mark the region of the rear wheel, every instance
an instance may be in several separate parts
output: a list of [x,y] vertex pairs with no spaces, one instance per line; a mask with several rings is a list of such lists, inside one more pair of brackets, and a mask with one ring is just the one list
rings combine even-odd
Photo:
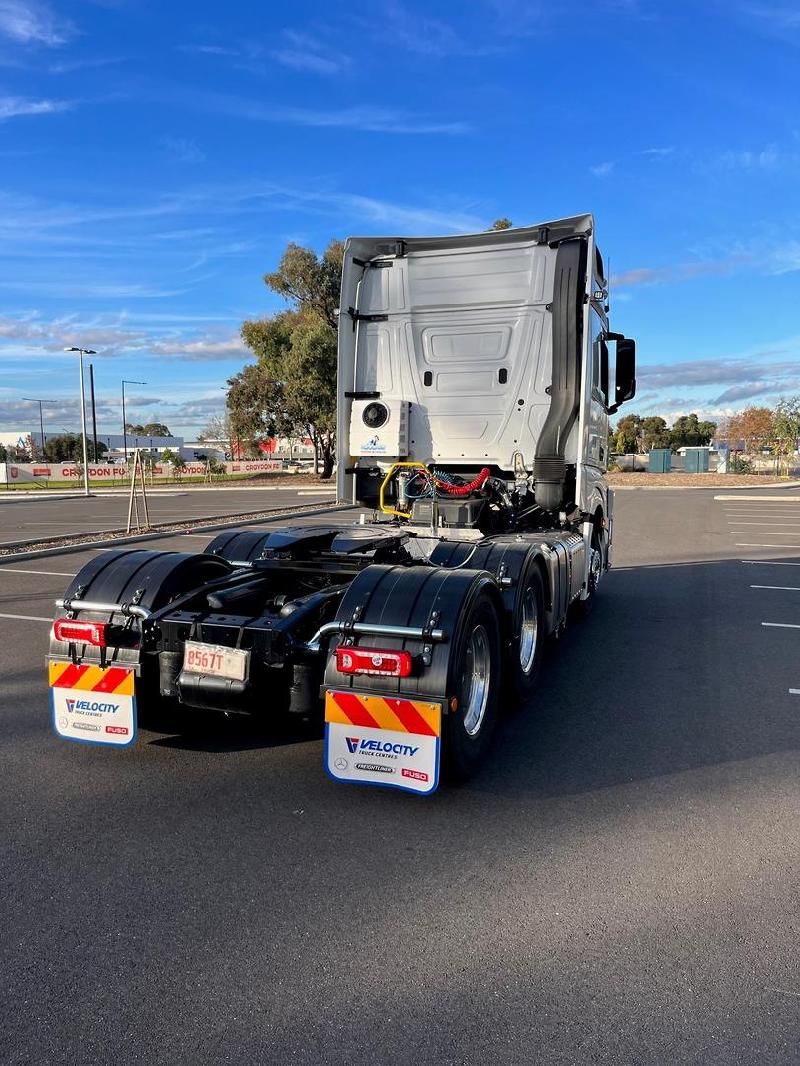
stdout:
[[501,675],[500,621],[492,596],[482,591],[474,601],[466,606],[450,661],[451,697],[450,712],[443,719],[443,763],[448,776],[456,780],[465,780],[473,775],[486,755],[497,720]]
[[525,576],[517,603],[514,621],[514,635],[508,662],[509,684],[511,698],[518,703],[524,703],[534,694],[544,652],[545,625],[544,610],[544,590],[542,578],[538,566],[532,565]]

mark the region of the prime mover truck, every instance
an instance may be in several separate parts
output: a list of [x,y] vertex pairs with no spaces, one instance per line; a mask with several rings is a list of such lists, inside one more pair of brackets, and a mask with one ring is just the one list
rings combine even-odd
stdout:
[[157,721],[159,708],[189,716],[204,711],[260,716],[325,714],[325,768],[337,780],[394,787],[425,794],[437,788],[441,767],[454,778],[468,778],[484,759],[502,704],[534,701],[544,642],[591,607],[603,574],[611,565],[614,496],[607,484],[608,416],[635,394],[635,343],[608,328],[608,284],[591,214],[524,228],[431,238],[357,237],[346,241],[339,315],[337,473],[338,503],[361,507],[358,522],[332,509],[330,515],[286,526],[221,532],[202,553],[122,549],[101,553],[77,574],[57,604],[48,661],[54,730],[64,739],[125,747],[136,739],[137,707]]

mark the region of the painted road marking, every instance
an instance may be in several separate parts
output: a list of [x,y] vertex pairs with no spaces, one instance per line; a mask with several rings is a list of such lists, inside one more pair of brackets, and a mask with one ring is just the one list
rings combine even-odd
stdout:
[[27,620],[45,622],[52,624],[53,620],[52,617],[33,616],[13,614],[0,613],[0,618],[20,620]]
[[744,524],[750,526],[791,526],[795,528],[799,527],[800,523],[788,522],[757,522],[741,521],[737,518],[736,522],[734,523],[729,520],[729,524]]
[[789,690],[789,694],[798,695],[800,695],[800,689],[790,688]]
[[759,560],[743,559],[739,562],[750,565],[768,565],[791,566],[800,566],[800,562],[787,561]]
[[767,622],[763,622],[760,624],[764,627],[785,628],[796,629],[800,629],[800,624],[783,623]]
[[754,589],[782,590],[789,591],[800,591],[800,587],[796,586],[777,586],[755,585],[749,586]]
[[31,570],[4,566],[0,566],[0,573],[4,572],[8,572],[33,575],[72,577],[76,576],[75,573],[43,571]]
[[719,501],[734,501],[740,503],[763,502],[761,501],[774,502],[800,502],[800,496],[792,496],[788,495],[776,496],[757,496],[741,497],[733,495],[715,495],[713,499]]
[[800,545],[777,544],[773,543],[772,544],[737,542],[734,546],[741,546],[762,547],[774,549],[779,547],[785,549],[800,549]]

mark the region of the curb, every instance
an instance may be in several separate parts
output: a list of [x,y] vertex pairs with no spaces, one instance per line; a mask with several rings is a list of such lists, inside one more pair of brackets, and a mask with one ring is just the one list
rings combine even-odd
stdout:
[[[77,553],[98,548],[124,546],[174,536],[181,536],[184,530],[166,530],[162,529],[129,537],[107,539],[75,543],[0,556],[0,567],[6,564],[15,564],[22,561],[59,555]],[[358,509],[352,504],[337,504],[300,512],[300,516],[314,516]],[[199,533],[214,532],[239,525],[246,516],[229,516],[229,520],[197,528]],[[251,525],[267,523],[284,518],[296,516],[299,512],[295,509],[279,511],[264,517],[249,520],[246,524]]]
[[[263,486],[246,485],[238,486],[225,485],[206,487],[191,485],[183,487],[176,485],[147,488],[148,495],[174,495],[203,492],[260,492],[277,491],[295,492],[299,494],[314,492],[335,494],[335,488],[327,489],[322,486],[307,484],[297,487],[290,484]],[[45,500],[54,501],[99,498],[123,498],[129,494],[129,488],[119,489],[107,488],[92,491],[88,497],[81,491],[41,490],[37,491],[13,490],[4,494],[0,489],[0,505],[35,500]]]
[[761,491],[769,489],[783,489],[800,487],[800,481],[790,481],[792,482],[771,483],[763,485],[726,486],[722,485],[711,486],[693,485],[608,485],[614,492],[623,491],[688,491],[695,490],[720,492],[727,488],[729,492],[754,491]]

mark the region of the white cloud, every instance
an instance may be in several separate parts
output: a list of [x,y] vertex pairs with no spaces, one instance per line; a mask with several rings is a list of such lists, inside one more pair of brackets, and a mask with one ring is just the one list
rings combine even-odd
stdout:
[[53,47],[65,44],[74,34],[74,28],[67,21],[58,19],[50,7],[35,0],[0,0],[0,34],[17,43],[26,45],[37,44]]
[[67,110],[74,106],[72,102],[62,100],[44,99],[36,100],[19,97],[6,96],[0,98],[0,123],[14,117],[51,114]]
[[590,171],[594,176],[602,178],[611,175],[616,164],[612,161],[606,161],[590,167]]
[[342,73],[350,66],[350,58],[342,51],[340,46],[330,48],[313,36],[288,29],[284,34],[284,46],[270,53],[275,60],[285,66],[298,70],[324,75],[334,75]]
[[190,164],[197,164],[205,161],[206,156],[194,140],[180,137],[165,136],[160,139],[160,146],[169,157],[178,162]]

